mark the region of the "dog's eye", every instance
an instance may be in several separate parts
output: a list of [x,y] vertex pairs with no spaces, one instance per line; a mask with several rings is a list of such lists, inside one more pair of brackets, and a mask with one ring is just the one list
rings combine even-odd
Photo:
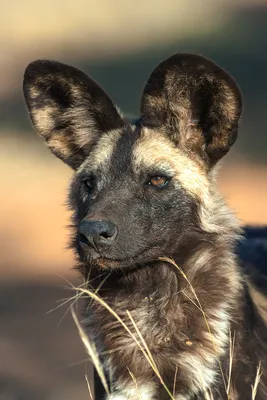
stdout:
[[95,181],[94,177],[90,177],[88,178],[83,180],[83,182],[87,190],[92,191],[94,189],[95,185]]
[[165,176],[152,176],[149,181],[148,184],[155,187],[160,188],[164,187],[165,186],[169,183],[169,179]]

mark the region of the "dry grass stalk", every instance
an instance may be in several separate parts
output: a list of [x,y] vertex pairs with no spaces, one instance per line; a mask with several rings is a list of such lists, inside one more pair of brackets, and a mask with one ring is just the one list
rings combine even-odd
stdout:
[[176,389],[176,384],[178,369],[178,367],[176,366],[174,378],[173,387],[173,397],[174,397]]
[[86,375],[85,373],[85,378],[87,385],[90,398],[90,400],[94,400],[94,399],[91,388],[90,383],[88,377],[87,373]]
[[96,350],[94,345],[90,343],[88,337],[81,326],[75,313],[72,307],[71,309],[71,313],[75,323],[77,327],[82,341],[91,359],[100,378],[104,388],[107,394],[109,395],[110,393],[107,381],[106,380],[104,372]]
[[258,365],[255,379],[254,384],[252,387],[252,400],[255,400],[256,398],[257,391],[258,389],[258,385],[259,385],[262,374],[261,369],[261,363],[258,364],[260,365]]
[[137,381],[134,375],[130,370],[127,366],[127,368],[129,373],[135,385],[138,396],[138,399],[141,400],[141,397],[137,382]]
[[232,339],[231,331],[229,331],[229,338],[230,342],[229,353],[229,371],[227,387],[227,394],[229,398],[231,386],[231,381],[232,369],[234,353],[235,339],[235,331]]

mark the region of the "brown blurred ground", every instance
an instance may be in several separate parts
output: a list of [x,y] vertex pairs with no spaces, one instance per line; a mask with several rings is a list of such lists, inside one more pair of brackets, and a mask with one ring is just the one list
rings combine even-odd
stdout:
[[56,280],[52,283],[38,281],[21,283],[2,280],[0,294],[1,329],[0,334],[0,400],[42,400],[49,399],[58,400],[89,399],[84,374],[88,371],[90,379],[90,367],[72,320],[69,314],[65,317],[66,307],[47,314],[49,310],[54,309],[59,300],[70,296],[70,292],[62,287],[62,281]]
[[0,400],[54,400],[89,399],[84,377],[87,370],[85,353],[69,313],[61,320],[67,310],[66,305],[48,314],[46,313],[60,304],[58,300],[71,296],[66,279],[79,284],[79,276],[72,270],[73,260],[71,252],[66,250],[68,235],[66,226],[69,222],[69,215],[64,205],[71,171],[51,155],[40,140],[36,139],[28,120],[21,92],[21,82],[26,63],[37,58],[52,58],[78,66],[91,74],[108,92],[125,112],[138,113],[140,93],[150,71],[159,61],[175,52],[197,52],[212,58],[234,75],[242,89],[245,106],[239,139],[234,149],[226,159],[219,175],[219,187],[229,203],[243,223],[267,224],[267,137],[266,133],[267,53],[266,38],[267,0],[182,1],[178,0],[125,2],[124,0],[106,0],[102,2],[82,0],[61,2],[57,0],[40,2],[10,0],[1,2],[0,46],[0,185],[1,189],[0,226]]

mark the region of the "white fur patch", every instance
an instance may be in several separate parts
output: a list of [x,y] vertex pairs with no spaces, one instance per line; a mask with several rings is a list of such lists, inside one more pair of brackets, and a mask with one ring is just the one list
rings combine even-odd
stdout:
[[190,391],[195,394],[203,390],[207,390],[214,382],[216,378],[216,360],[214,356],[206,354],[202,354],[203,358],[198,355],[186,354],[183,356],[179,357],[179,364],[182,369],[188,371],[188,376],[191,380],[191,384]]
[[154,384],[141,385],[139,388],[137,383],[137,386],[128,386],[128,387],[118,391],[108,396],[106,400],[153,400],[156,393],[156,389]]
[[91,152],[89,162],[86,158],[85,162],[80,167],[77,172],[78,173],[83,170],[85,165],[91,170],[97,169],[99,167],[104,167],[108,168],[110,165],[110,160],[118,141],[121,136],[122,132],[121,130],[113,130],[106,133],[99,138],[98,142],[95,147]]

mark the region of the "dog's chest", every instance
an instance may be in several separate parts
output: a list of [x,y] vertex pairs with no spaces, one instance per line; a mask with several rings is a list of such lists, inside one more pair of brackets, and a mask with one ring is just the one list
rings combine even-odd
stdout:
[[212,345],[202,313],[189,298],[189,293],[184,286],[173,279],[168,282],[168,288],[163,284],[142,285],[141,290],[125,290],[123,287],[115,290],[104,290],[99,294],[108,307],[97,301],[91,304],[90,315],[88,323],[88,333],[94,341],[100,354],[107,372],[112,374],[113,379],[124,378],[129,379],[129,370],[138,379],[150,381],[155,378],[153,369],[149,360],[153,360],[160,374],[170,379],[169,385],[173,385],[176,374],[179,368],[179,387],[184,388],[193,382],[196,387],[201,386],[199,380],[199,370],[201,369],[207,385],[212,382],[215,374],[214,369],[215,364]]
[[[162,349],[167,347],[169,340],[170,342],[171,331],[173,331],[173,321],[171,321],[169,314],[169,308],[163,307],[164,299],[159,294],[155,293],[147,293],[147,295],[139,299],[127,300],[129,301],[121,300],[115,305],[121,318],[127,325],[135,338],[140,342],[147,343],[151,351],[154,352],[161,351]],[[133,347],[137,344],[131,335],[126,335],[128,334],[122,330],[118,332],[122,339],[128,341],[128,345]]]
[[92,321],[89,331],[93,331],[100,352],[119,358],[121,363],[122,362],[128,365],[137,358],[143,358],[141,347],[143,350],[147,345],[154,358],[170,358],[178,348],[185,349],[189,346],[185,343],[190,343],[189,334],[184,324],[184,320],[183,305],[178,294],[172,295],[167,294],[163,295],[160,290],[151,290],[149,289],[138,294],[126,295],[125,292],[107,295],[103,294],[102,298],[106,303],[112,309],[112,313],[100,304],[94,304],[92,308]]

